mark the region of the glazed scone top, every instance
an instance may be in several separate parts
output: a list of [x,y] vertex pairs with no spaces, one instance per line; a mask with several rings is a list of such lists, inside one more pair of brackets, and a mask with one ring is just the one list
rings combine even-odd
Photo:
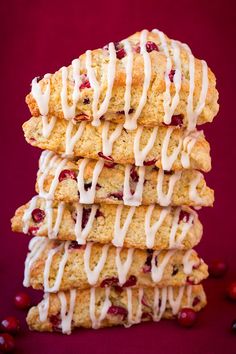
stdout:
[[79,58],[74,60],[69,67],[63,67],[53,75],[47,73],[42,80],[35,78],[32,82],[32,90],[26,99],[33,116],[55,116],[59,118],[82,120],[92,120],[92,125],[99,126],[101,118],[124,124],[125,129],[134,130],[138,123],[142,125],[153,126],[164,124],[185,126],[190,131],[194,129],[196,125],[212,121],[218,110],[218,93],[215,87],[215,76],[207,66],[205,61],[194,58],[188,46],[177,41],[171,40],[160,31],[156,30],[150,32],[143,30],[118,43],[111,43],[102,49],[92,51],[88,50]]

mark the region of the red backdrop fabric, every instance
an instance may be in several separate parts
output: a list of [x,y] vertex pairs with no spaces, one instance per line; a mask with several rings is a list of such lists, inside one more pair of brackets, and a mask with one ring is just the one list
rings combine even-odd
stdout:
[[[236,121],[234,115],[236,71],[235,66],[236,47],[235,42],[235,1],[226,0],[212,1],[198,0],[194,1],[184,0],[172,1],[146,0],[127,1],[89,1],[10,0],[2,0],[0,5],[1,9],[1,82],[0,86],[1,108],[1,203],[0,304],[0,317],[11,314],[16,315],[21,319],[23,330],[17,339],[16,353],[32,354],[39,353],[47,354],[53,352],[59,354],[69,353],[98,354],[111,353],[115,354],[168,353],[193,353],[216,354],[224,352],[228,354],[236,352],[236,338],[229,330],[231,321],[236,317],[236,304],[228,302],[224,297],[225,286],[228,281],[236,278],[235,255],[236,236],[235,227],[235,163],[236,159],[235,138]],[[219,257],[227,261],[229,265],[229,272],[224,280],[207,280],[206,285],[209,304],[199,317],[199,321],[195,328],[188,330],[178,327],[175,322],[167,322],[142,324],[128,329],[118,328],[98,330],[79,330],[70,336],[29,332],[24,322],[25,314],[14,309],[12,301],[15,292],[22,289],[23,265],[29,240],[28,236],[13,234],[10,229],[10,219],[16,208],[33,196],[37,168],[40,151],[25,143],[21,127],[22,123],[29,118],[30,114],[24,100],[30,89],[30,83],[33,77],[58,69],[86,50],[102,46],[110,41],[116,41],[144,28],[150,29],[157,28],[165,32],[171,37],[188,43],[197,57],[205,59],[216,75],[218,88],[220,92],[220,112],[214,122],[204,127],[206,135],[212,147],[213,171],[207,175],[207,181],[215,190],[216,201],[214,208],[203,209],[200,213],[204,228],[204,237],[197,249],[206,261]],[[30,290],[34,301],[40,296]]]

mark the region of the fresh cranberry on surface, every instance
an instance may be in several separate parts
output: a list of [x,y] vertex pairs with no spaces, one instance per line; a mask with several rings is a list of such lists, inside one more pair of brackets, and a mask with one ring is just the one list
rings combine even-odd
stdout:
[[63,170],[62,170],[59,176],[59,182],[60,182],[66,179],[70,179],[68,178],[76,180],[76,176],[75,172],[71,170],[65,170],[67,169]]
[[0,329],[1,331],[10,333],[14,334],[18,332],[19,332],[20,328],[20,324],[18,319],[16,317],[12,316],[8,316],[1,321],[0,325]]
[[12,352],[15,347],[15,343],[14,339],[10,334],[6,333],[1,333],[0,336],[0,351],[4,353]]
[[25,292],[21,292],[17,293],[14,299],[15,306],[19,309],[20,309],[24,310],[29,308],[31,304],[31,300],[29,295]]
[[227,288],[227,296],[232,300],[236,301],[236,281],[234,281],[230,283]]
[[178,314],[178,322],[181,326],[186,327],[191,327],[195,324],[197,319],[197,315],[195,311],[193,309],[189,308],[183,308]]
[[227,265],[224,261],[219,259],[214,259],[209,265],[209,273],[211,277],[215,278],[219,278],[224,276],[227,271]]
[[44,220],[45,216],[45,214],[44,210],[37,208],[33,210],[31,214],[33,219],[36,223],[38,223]]

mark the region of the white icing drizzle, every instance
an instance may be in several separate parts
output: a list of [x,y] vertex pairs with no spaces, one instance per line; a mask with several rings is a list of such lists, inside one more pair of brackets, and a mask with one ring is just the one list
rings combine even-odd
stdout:
[[73,156],[73,153],[74,147],[77,142],[81,137],[84,131],[86,124],[86,122],[83,122],[83,121],[79,123],[79,126],[75,134],[72,137],[72,132],[74,125],[72,121],[69,121],[66,130],[65,149],[65,155],[68,156]]
[[32,216],[32,211],[36,208],[38,197],[39,196],[34,196],[31,200],[29,204],[29,207],[26,209],[22,218],[23,226],[23,233],[27,234],[29,229],[29,222]]
[[98,207],[97,205],[92,205],[91,210],[86,226],[82,229],[83,208],[83,207],[84,206],[78,203],[76,206],[76,217],[75,230],[76,240],[78,243],[79,244],[84,244],[86,243],[86,239],[89,233],[92,229],[93,224]]
[[53,212],[52,203],[54,202],[46,200],[45,209],[46,218],[47,222],[48,235],[47,235],[49,239],[53,239],[57,238],[57,237],[62,219],[65,207],[65,203],[64,202],[60,202],[58,205],[57,212],[56,220],[54,226],[52,226],[53,220]]
[[[53,153],[48,151],[43,151],[40,158],[39,163],[39,170],[41,174],[38,179],[38,182],[39,196],[49,200],[53,199],[56,188],[59,181],[58,177],[63,168],[67,162],[67,160],[65,159],[61,159],[60,157]],[[56,167],[54,174],[54,177],[52,181],[48,192],[45,192],[44,187],[44,182],[46,177],[49,172],[53,167]]]
[[97,318],[95,313],[96,303],[96,288],[93,288],[93,286],[90,290],[90,305],[89,309],[90,317],[92,324],[92,328],[94,329],[98,329],[100,326],[102,320],[106,317],[107,313],[108,310],[111,305],[111,303],[109,299],[110,293],[110,289],[109,287],[105,289],[105,299],[103,303],[99,317]]
[[45,293],[43,297],[43,299],[38,305],[39,318],[41,322],[45,322],[48,316],[49,304],[49,293]]
[[97,282],[100,274],[104,266],[106,261],[109,248],[109,246],[110,245],[106,244],[102,247],[102,253],[100,258],[93,270],[91,270],[90,265],[90,256],[93,243],[89,242],[86,245],[86,247],[84,253],[84,268],[87,276],[88,282],[91,286],[95,285]]
[[145,215],[145,226],[146,244],[147,248],[151,249],[154,246],[155,236],[157,232],[163,223],[163,222],[168,214],[169,214],[170,210],[169,208],[163,208],[160,213],[159,219],[156,222],[155,221],[151,227],[151,220],[153,211],[155,207],[155,205],[150,205],[147,209],[147,211]]
[[71,289],[70,292],[69,311],[67,308],[67,301],[66,296],[64,292],[59,292],[58,295],[61,305],[61,309],[60,313],[61,317],[61,325],[62,333],[70,334],[71,332],[71,324],[74,311],[76,296],[76,291],[75,289]]
[[105,97],[98,110],[98,105],[101,92],[101,88],[96,78],[95,72],[92,66],[92,55],[90,50],[86,51],[86,66],[88,79],[93,90],[93,103],[92,101],[93,118],[92,125],[96,126],[100,125],[100,120],[101,116],[105,114],[108,108],[112,93],[113,85],[115,77],[116,67],[116,52],[115,48],[114,43],[109,43],[108,49],[109,53],[109,61],[107,69],[107,88]]
[[105,156],[110,156],[112,153],[113,144],[121,134],[123,127],[123,125],[122,124],[118,124],[115,129],[111,134],[109,138],[108,139],[108,135],[110,123],[109,121],[105,121],[103,124],[102,133],[102,151]]
[[203,60],[201,60],[202,66],[202,85],[199,100],[195,109],[194,110],[193,103],[193,98],[195,86],[195,59],[191,52],[190,48],[185,44],[183,44],[183,47],[187,50],[189,59],[189,94],[187,100],[187,108],[186,108],[188,120],[188,125],[187,129],[188,131],[192,131],[196,127],[197,121],[198,116],[200,115],[205,105],[206,98],[208,89],[208,68],[206,62]]
[[203,201],[201,197],[199,195],[197,191],[197,187],[200,182],[201,181],[203,177],[202,173],[198,172],[195,178],[191,181],[189,189],[189,196],[190,200],[196,203],[197,204],[201,205],[202,201]]
[[115,261],[118,275],[119,283],[121,286],[126,282],[127,276],[133,261],[133,257],[134,249],[132,248],[127,249],[127,255],[126,260],[122,263],[120,255],[120,253],[122,250],[123,249],[119,247],[117,248],[116,249],[116,254]]
[[169,240],[169,248],[180,248],[182,244],[182,243],[191,227],[193,224],[194,218],[193,214],[191,214],[188,221],[183,224],[181,233],[180,234],[177,239],[176,236],[177,230],[179,226],[179,218],[181,210],[181,209],[179,206],[175,211],[172,224]]
[[101,160],[97,161],[95,167],[93,171],[92,184],[90,188],[86,191],[84,185],[84,171],[89,161],[89,159],[84,158],[81,162],[79,166],[79,172],[77,178],[77,182],[80,195],[80,203],[91,204],[93,204],[95,199],[96,187],[99,176],[102,170],[104,165],[104,161]]
[[172,197],[174,189],[176,183],[181,177],[182,172],[180,171],[176,172],[171,175],[169,179],[168,191],[165,195],[163,192],[163,188],[164,172],[163,170],[159,169],[158,173],[157,182],[157,203],[161,206],[168,206],[171,202]]
[[168,251],[167,251],[162,260],[160,264],[160,262],[158,258],[157,261],[157,265],[154,263],[156,263],[155,258],[158,257],[158,256],[161,251],[154,251],[153,254],[151,264],[151,275],[152,279],[154,282],[158,282],[162,279],[165,268],[170,259],[174,254],[177,251],[175,250],[170,250]]
[[138,168],[138,173],[139,179],[136,185],[135,191],[132,195],[130,185],[130,174],[132,166],[130,165],[126,165],[125,168],[124,188],[124,194],[123,198],[124,202],[125,205],[134,206],[138,206],[141,204],[142,200],[142,196],[144,183],[145,173],[145,167],[143,166]]
[[[126,75],[126,82],[124,100],[125,104],[124,105],[125,119],[125,123],[126,123],[131,126],[131,122],[132,120],[130,118],[129,113],[131,106],[131,92],[132,80],[133,60],[133,50],[131,45],[129,41],[127,39],[123,41],[124,48],[126,52],[127,55],[124,59]],[[125,124],[125,128],[128,125]]]
[[[47,258],[45,262],[44,275],[43,273],[44,287],[44,291],[47,292],[56,292],[59,290],[62,279],[65,266],[68,259],[68,249],[70,242],[71,241],[67,241],[63,244],[61,244],[57,247],[49,250]],[[51,288],[49,284],[50,269],[53,258],[54,255],[58,252],[62,251],[63,247],[64,249],[64,253],[59,263],[59,266],[54,284]]]
[[[153,313],[153,320],[155,321],[159,321],[162,317],[164,312],[165,312],[167,300],[167,288],[161,288],[155,287],[154,290],[154,294]],[[161,307],[160,304],[160,299],[161,301]],[[161,299],[160,297],[161,294]]]
[[155,29],[152,33],[159,35],[161,43],[162,48],[166,57],[165,81],[166,89],[163,96],[164,100],[163,99],[164,113],[165,111],[164,120],[164,124],[171,124],[171,119],[179,103],[179,92],[181,88],[181,70],[180,49],[177,41],[171,41],[171,48],[173,53],[173,57],[175,68],[175,73],[173,78],[173,82],[175,87],[175,94],[173,98],[171,98],[170,88],[171,84],[169,75],[171,71],[172,67],[172,62],[169,48],[164,33]]
[[46,74],[43,78],[48,79],[44,92],[42,92],[42,90],[40,86],[40,82],[37,82],[37,78],[34,78],[32,81],[32,89],[31,91],[32,95],[36,101],[41,115],[46,116],[48,113],[49,108],[50,90],[50,74]]
[[149,138],[147,145],[140,151],[140,139],[143,131],[143,127],[141,126],[139,126],[135,135],[133,148],[135,160],[135,165],[138,166],[143,166],[143,164],[148,154],[153,147],[156,140],[158,129],[158,127],[153,128],[153,130]]
[[42,116],[42,121],[43,125],[42,130],[42,134],[44,138],[49,138],[50,135],[54,127],[57,120],[56,117],[53,116],[51,117],[49,123],[48,121],[48,117],[46,116]]
[[184,266],[183,270],[186,275],[188,275],[192,273],[193,268],[194,264],[195,266],[196,260],[192,258],[191,260],[192,254],[193,256],[195,252],[194,251],[190,249],[191,250],[189,250],[184,254],[183,259],[183,266]]
[[31,268],[33,264],[40,256],[44,250],[46,246],[48,241],[47,238],[37,237],[33,237],[29,243],[29,252],[25,261],[25,265],[24,276],[23,284],[25,287],[29,287],[30,285],[30,274]]
[[196,142],[197,138],[197,137],[199,134],[199,132],[194,132],[194,133],[189,135],[185,137],[183,141],[183,145],[181,155],[181,163],[184,169],[190,168],[190,155],[193,148]]
[[[148,32],[147,30],[143,30],[140,35],[140,53],[143,57],[144,67],[144,78],[142,94],[140,99],[139,104],[135,112],[130,117],[128,113],[127,107],[130,106],[130,74],[132,70],[132,67],[128,59],[126,63],[126,73],[127,77],[126,82],[128,81],[128,88],[125,94],[125,106],[126,118],[124,128],[129,130],[133,130],[137,128],[137,121],[147,100],[148,90],[150,86],[151,76],[151,61],[150,56],[146,49],[147,36]],[[126,48],[128,47],[126,44]]]
[[161,161],[163,170],[170,171],[180,152],[182,145],[182,138],[179,139],[179,141],[178,145],[168,157],[168,148],[170,140],[171,135],[175,128],[173,127],[168,127],[162,146],[161,151]]
[[117,247],[121,247],[123,246],[125,237],[129,228],[130,224],[132,221],[133,216],[135,212],[135,207],[130,207],[126,218],[122,227],[120,226],[122,210],[123,210],[123,205],[118,205],[116,211],[116,215],[114,227],[114,236],[112,241],[113,245]]
[[168,289],[168,300],[172,310],[174,316],[175,315],[178,313],[178,312],[180,308],[181,303],[184,292],[185,287],[183,286],[179,287],[178,290],[178,294],[176,298],[174,299],[173,287],[169,286]]
[[128,324],[124,326],[126,327],[130,327],[132,324],[136,324],[141,322],[142,312],[142,304],[143,292],[144,294],[143,288],[139,288],[138,291],[138,304],[136,314],[134,319],[133,320],[133,315],[132,296],[132,290],[131,288],[127,288],[126,290],[127,294],[127,300],[128,320]]
[[80,73],[80,63],[79,59],[76,59],[72,61],[72,75],[74,82],[74,86],[72,96],[72,105],[70,106],[68,105],[67,94],[67,92],[68,68],[64,67],[61,68],[62,85],[61,94],[61,101],[62,109],[64,116],[65,119],[71,119],[75,117],[76,106],[79,99],[80,93],[81,78]]

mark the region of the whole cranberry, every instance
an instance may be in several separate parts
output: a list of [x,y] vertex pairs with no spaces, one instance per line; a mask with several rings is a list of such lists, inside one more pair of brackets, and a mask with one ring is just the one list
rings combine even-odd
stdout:
[[236,319],[232,322],[231,326],[231,330],[235,335],[236,333]]
[[195,324],[197,319],[197,315],[195,311],[193,309],[189,308],[183,308],[178,314],[178,322],[181,326],[186,327],[191,327]]
[[224,261],[219,259],[214,259],[209,265],[209,273],[211,277],[218,278],[223,277],[227,271],[227,265]]
[[232,300],[236,301],[236,281],[234,281],[230,283],[227,288],[227,296]]
[[1,321],[0,325],[0,329],[4,332],[6,332],[14,334],[18,332],[19,332],[20,328],[20,324],[18,319],[16,317],[12,316],[8,316]]
[[31,214],[32,215],[32,219],[37,223],[38,223],[44,220],[45,216],[45,214],[44,210],[37,208],[33,210]]
[[19,309],[20,309],[24,310],[29,308],[31,304],[31,300],[29,295],[25,292],[21,292],[17,293],[14,299],[15,306]]
[[0,351],[4,353],[7,353],[12,351],[15,347],[15,343],[14,339],[10,334],[6,333],[2,333],[1,335],[0,333]]

